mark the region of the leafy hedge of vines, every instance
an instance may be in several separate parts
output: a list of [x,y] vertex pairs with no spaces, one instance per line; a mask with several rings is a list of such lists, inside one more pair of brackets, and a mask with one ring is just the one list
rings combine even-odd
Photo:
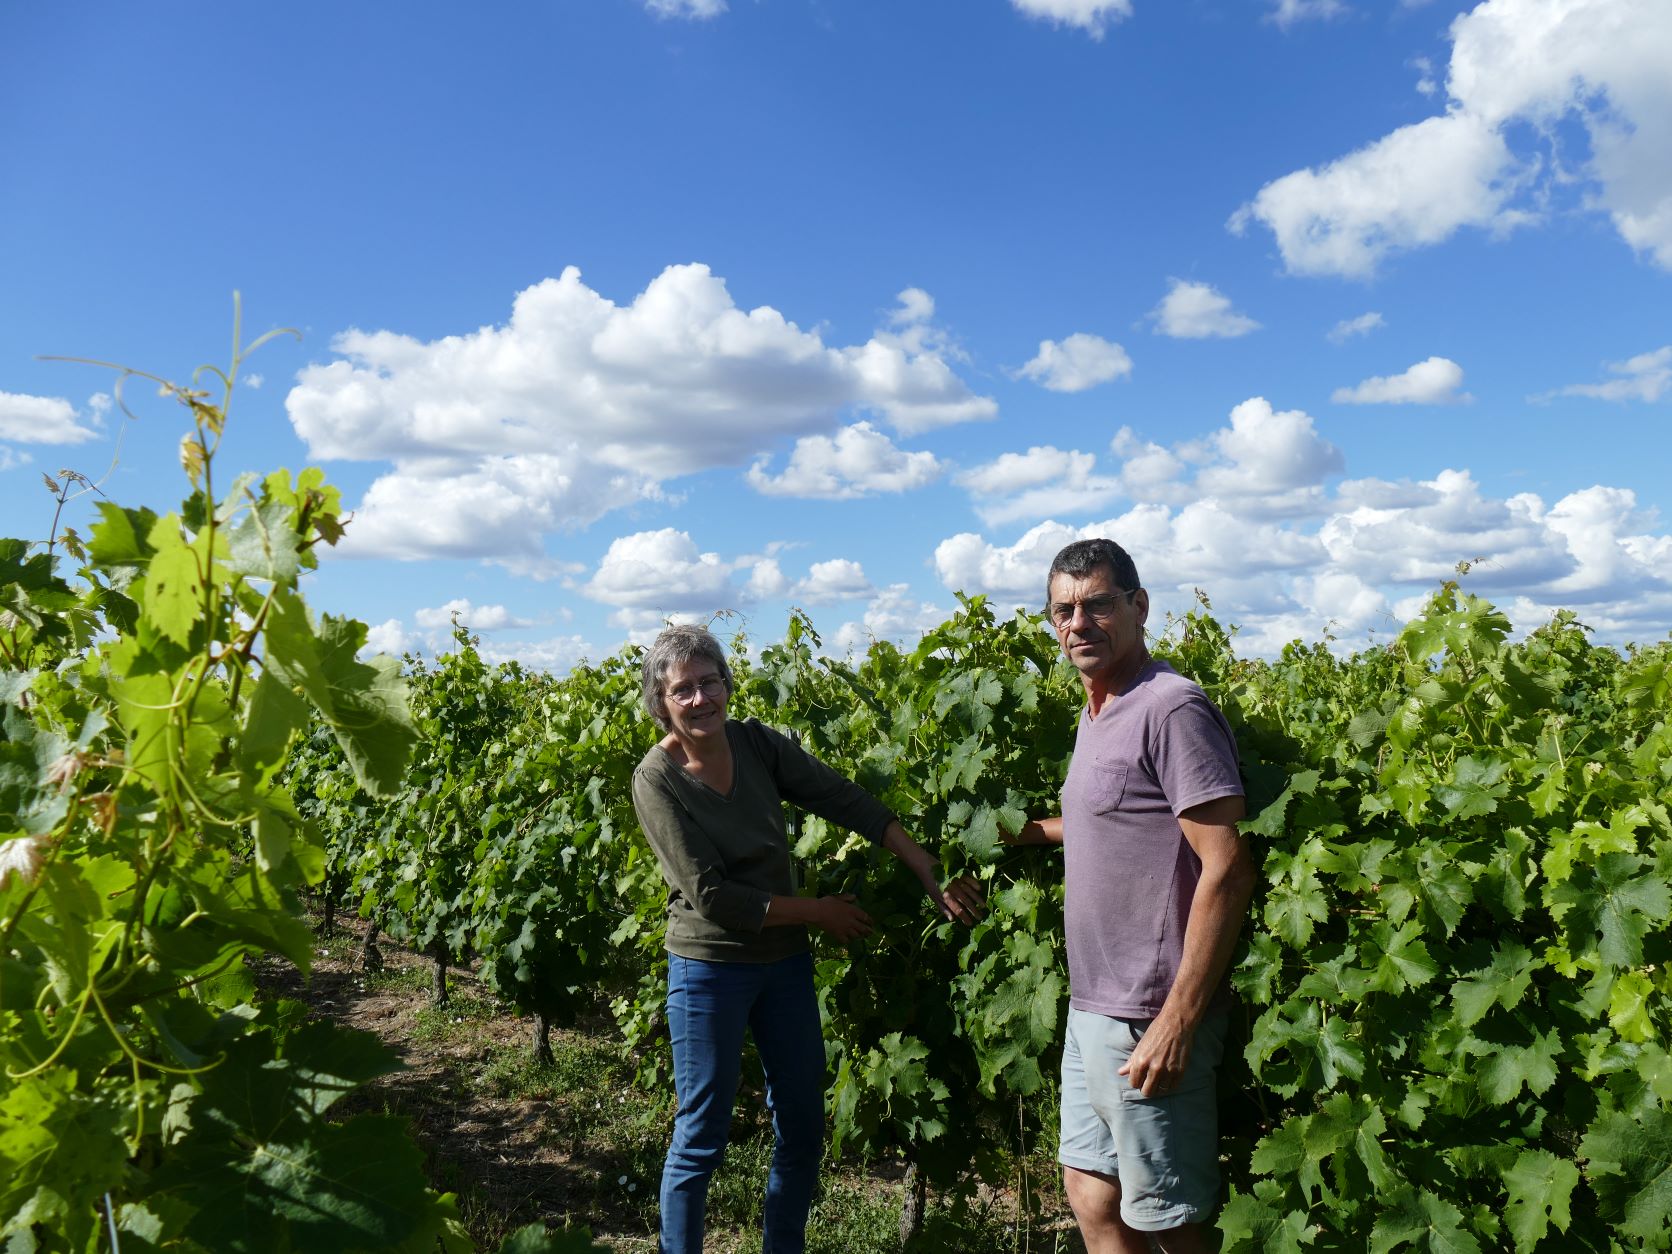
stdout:
[[[1234,974],[1246,1022],[1225,1078],[1227,1194],[1220,1221],[1229,1250],[1596,1250],[1672,1248],[1672,939],[1672,729],[1672,647],[1604,649],[1567,613],[1516,642],[1498,610],[1448,582],[1395,641],[1350,658],[1298,641],[1272,662],[1236,658],[1231,637],[1204,606],[1172,624],[1156,649],[1205,686],[1236,728],[1252,799],[1247,831],[1264,873]],[[866,1155],[904,1155],[942,1186],[1004,1171],[990,1130],[1045,1111],[1065,1010],[1060,863],[1051,852],[1002,845],[1027,816],[1054,812],[1081,693],[1036,617],[1000,618],[978,597],[908,652],[882,641],[846,661],[822,656],[809,622],[795,616],[783,641],[737,659],[732,711],[796,732],[813,752],[881,796],[947,866],[986,878],[992,912],[968,933],[934,919],[909,879],[857,839],[807,818],[796,843],[808,892],[854,891],[882,926],[864,945],[817,948],[835,1142]],[[638,708],[636,648],[558,678],[487,666],[462,631],[454,651],[411,672],[421,745],[397,800],[376,804],[356,787],[333,741],[316,731],[292,767],[300,808],[326,831],[330,883],[385,927],[461,959],[475,953],[504,997],[552,1022],[606,997],[649,1085],[670,1085],[660,1032],[662,883],[632,815],[627,783],[655,733]]]

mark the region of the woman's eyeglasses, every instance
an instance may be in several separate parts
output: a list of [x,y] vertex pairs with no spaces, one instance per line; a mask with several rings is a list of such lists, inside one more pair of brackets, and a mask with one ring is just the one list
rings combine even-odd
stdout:
[[682,706],[688,706],[695,702],[699,693],[715,701],[727,692],[726,682],[720,676],[712,676],[692,684],[683,684],[667,691],[665,696]]

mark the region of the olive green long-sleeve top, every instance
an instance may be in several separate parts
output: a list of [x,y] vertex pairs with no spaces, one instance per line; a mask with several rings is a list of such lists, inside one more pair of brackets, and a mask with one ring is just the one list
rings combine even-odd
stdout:
[[875,798],[780,734],[753,719],[725,724],[735,764],[733,790],[725,796],[687,772],[659,745],[650,750],[633,773],[634,807],[668,886],[667,950],[680,956],[712,961],[771,962],[808,948],[805,926],[762,927],[772,895],[792,895],[797,889],[781,803],[786,800],[879,843],[894,815]]

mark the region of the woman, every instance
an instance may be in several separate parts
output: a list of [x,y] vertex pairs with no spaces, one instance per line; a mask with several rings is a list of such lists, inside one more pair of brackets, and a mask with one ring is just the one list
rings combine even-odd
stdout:
[[781,798],[879,842],[910,868],[943,916],[973,924],[983,904],[976,882],[965,877],[939,889],[937,864],[875,798],[756,720],[733,722],[725,714],[733,682],[720,644],[704,627],[674,626],[661,633],[643,661],[644,706],[667,734],[642,759],[632,782],[635,809],[668,884],[668,1017],[679,1109],[661,1184],[661,1248],[664,1254],[701,1254],[707,1189],[726,1145],[746,1029],[752,1034],[763,1066],[776,1141],[765,1201],[763,1254],[800,1254],[824,1138],[824,1052],[807,930],[815,926],[842,944],[870,933],[871,921],[850,895],[807,898],[796,896]]

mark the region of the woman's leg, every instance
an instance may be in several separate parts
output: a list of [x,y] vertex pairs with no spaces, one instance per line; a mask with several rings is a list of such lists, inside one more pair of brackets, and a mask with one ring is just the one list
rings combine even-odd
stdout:
[[824,1046],[813,981],[812,957],[805,952],[770,965],[768,981],[749,1021],[766,1078],[767,1102],[773,1116],[775,1147],[765,1204],[763,1254],[801,1254],[805,1246],[805,1229],[824,1146]]
[[759,983],[760,968],[754,964],[705,962],[669,954],[667,1016],[672,1043],[678,1110],[660,1188],[661,1248],[664,1254],[702,1254],[706,1197],[711,1176],[724,1154],[739,1077],[744,1033]]

